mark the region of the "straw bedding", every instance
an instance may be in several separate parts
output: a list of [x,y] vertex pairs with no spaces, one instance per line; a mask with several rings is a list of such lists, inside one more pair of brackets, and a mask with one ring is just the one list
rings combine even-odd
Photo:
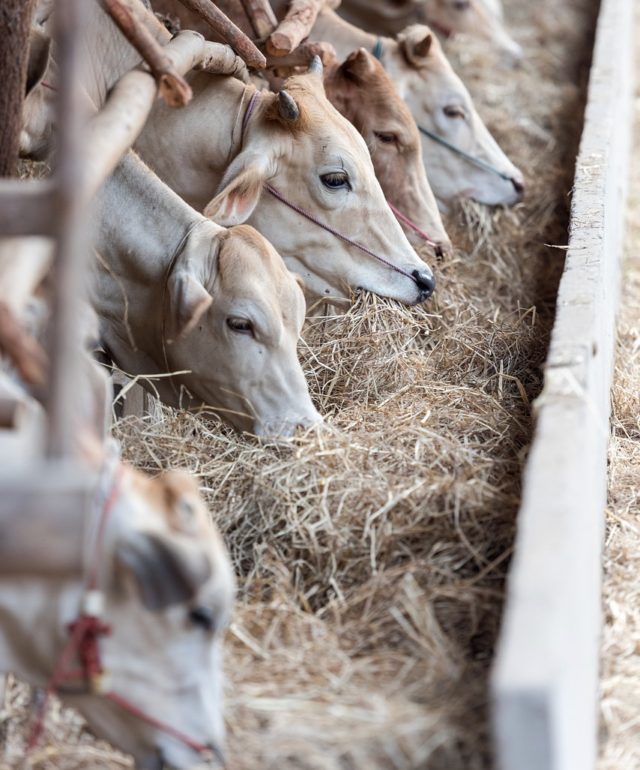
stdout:
[[[636,770],[640,765],[640,559],[640,180],[637,174],[631,176],[626,253],[624,268],[622,306],[618,328],[618,346],[612,404],[613,408],[612,433],[609,454],[610,471],[603,600],[604,624],[602,647],[602,696],[601,709],[602,747],[599,770]],[[640,158],[640,56],[636,56],[635,165]],[[636,20],[636,30],[640,33],[640,16]]]
[[[486,718],[486,680],[500,619],[504,577],[511,551],[521,472],[531,434],[530,404],[538,391],[564,251],[547,246],[566,244],[567,213],[596,8],[591,0],[523,2],[507,2],[507,18],[528,56],[520,71],[505,70],[481,43],[452,41],[451,54],[493,132],[527,177],[527,201],[512,210],[492,210],[470,203],[452,212],[448,225],[458,253],[436,266],[438,294],[423,307],[407,309],[372,296],[360,296],[347,314],[310,321],[300,350],[318,408],[328,416],[326,428],[274,446],[234,435],[215,421],[158,408],[152,417],[119,421],[115,429],[128,459],[153,473],[171,465],[195,472],[228,545],[241,583],[226,653],[229,767],[322,770],[420,767],[474,770],[491,767]],[[126,761],[84,734],[76,718],[56,710],[49,717],[45,748],[35,756],[38,766],[64,768],[115,766]],[[6,763],[15,762],[24,735],[26,692],[13,684],[5,711]]]

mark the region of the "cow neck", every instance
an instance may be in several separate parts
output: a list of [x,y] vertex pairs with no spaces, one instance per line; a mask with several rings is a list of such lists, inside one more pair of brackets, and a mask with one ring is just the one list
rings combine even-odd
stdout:
[[[123,160],[106,184],[99,201],[100,224],[97,248],[106,266],[105,270],[118,285],[113,290],[119,298],[128,291],[135,292],[136,301],[126,303],[127,322],[120,313],[114,320],[118,336],[128,348],[144,350],[161,374],[167,360],[164,338],[166,283],[192,232],[198,225],[211,223],[186,203],[140,161],[131,152]],[[134,341],[129,329],[133,330]]]
[[313,28],[312,36],[314,40],[328,40],[334,47],[339,57],[343,59],[347,56],[356,48],[362,47],[370,51],[377,40],[375,35],[358,28],[340,17],[334,11],[324,10],[319,16]]

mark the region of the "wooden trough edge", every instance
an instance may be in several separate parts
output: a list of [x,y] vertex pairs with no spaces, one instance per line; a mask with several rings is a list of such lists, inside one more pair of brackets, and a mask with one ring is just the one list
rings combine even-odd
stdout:
[[600,8],[584,124],[573,190],[569,245],[557,299],[556,317],[546,364],[543,391],[535,403],[536,429],[525,471],[514,558],[510,568],[502,629],[491,678],[493,737],[499,770],[593,770],[596,761],[597,737],[602,556],[607,487],[607,455],[617,309],[631,145],[633,83],[633,0],[603,0]]

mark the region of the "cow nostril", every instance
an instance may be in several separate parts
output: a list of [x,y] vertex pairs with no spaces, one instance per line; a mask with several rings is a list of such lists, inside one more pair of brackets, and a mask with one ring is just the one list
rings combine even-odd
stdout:
[[511,178],[512,184],[516,192],[520,197],[524,197],[525,187],[524,182],[520,179],[515,178]]
[[432,274],[428,273],[425,271],[420,271],[416,269],[412,273],[418,287],[425,296],[425,298],[431,296],[435,288],[435,280]]

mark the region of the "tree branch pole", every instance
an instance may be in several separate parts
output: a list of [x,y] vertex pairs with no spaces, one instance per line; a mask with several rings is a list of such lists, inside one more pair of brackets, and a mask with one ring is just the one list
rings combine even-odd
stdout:
[[291,0],[289,8],[284,18],[275,31],[271,33],[266,44],[266,49],[269,54],[276,57],[290,54],[297,48],[304,39],[308,37],[319,12],[325,5],[325,0]]
[[[151,22],[155,23],[155,17],[137,0],[99,0],[100,4],[112,19],[126,38],[135,48],[149,67],[158,85],[160,95],[168,105],[175,107],[184,106],[192,99],[192,91],[187,82],[175,69],[171,61],[166,55],[163,48],[152,35],[150,28]],[[152,21],[146,23],[145,15]]]
[[209,0],[179,0],[186,8],[199,14],[217,34],[221,36],[247,64],[252,69],[263,69],[266,65],[266,60],[264,56],[247,36],[224,14]]

